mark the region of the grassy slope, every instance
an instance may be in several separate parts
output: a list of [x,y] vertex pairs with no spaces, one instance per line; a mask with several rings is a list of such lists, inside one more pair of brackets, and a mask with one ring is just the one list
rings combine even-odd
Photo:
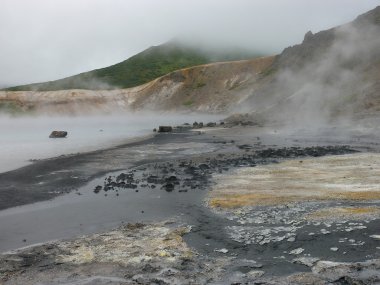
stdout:
[[25,85],[8,88],[5,90],[16,91],[26,91],[30,90],[45,91],[72,89],[89,89],[93,90],[102,89],[128,88],[140,85],[178,69],[189,67],[216,61],[244,59],[259,56],[252,53],[243,52],[221,53],[209,55],[198,50],[181,45],[173,42],[170,42],[162,45],[151,47],[140,53],[120,63],[107,67],[83,73],[63,79],[48,82]]

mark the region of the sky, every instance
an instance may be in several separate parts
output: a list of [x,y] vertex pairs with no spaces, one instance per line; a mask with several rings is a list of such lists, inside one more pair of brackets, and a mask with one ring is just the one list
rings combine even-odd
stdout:
[[210,47],[237,47],[269,54],[280,53],[284,48],[301,42],[306,31],[316,32],[349,22],[359,15],[380,5],[380,0],[331,0],[327,1],[315,0],[193,0],[189,1],[169,0],[0,0],[0,87],[59,79],[82,72],[115,64],[153,45],[158,45],[174,38],[187,39],[198,45]]

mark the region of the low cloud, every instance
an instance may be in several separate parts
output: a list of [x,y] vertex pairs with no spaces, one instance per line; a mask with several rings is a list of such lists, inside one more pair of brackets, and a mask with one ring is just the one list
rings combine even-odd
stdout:
[[357,21],[352,24],[344,25],[334,30],[326,31],[315,35],[307,34],[302,46],[297,46],[285,51],[278,60],[277,73],[272,82],[257,93],[252,94],[250,104],[246,111],[253,111],[257,115],[268,120],[286,122],[293,126],[323,126],[334,120],[348,120],[366,110],[376,87],[377,80],[379,71],[376,66],[380,59],[380,26]]
[[349,21],[357,15],[373,8],[379,2],[372,0],[359,1],[353,0],[334,0],[327,3],[315,0],[308,1],[298,0],[270,1],[246,0],[228,1],[206,0],[182,1],[168,0],[156,1],[150,0],[136,1],[114,0],[59,0],[55,1],[35,0],[2,0],[0,12],[0,86],[16,85],[57,79],[119,62],[151,46],[163,43],[175,37],[189,39],[197,44],[207,45],[213,47],[239,47],[269,54],[280,52],[283,48],[301,40],[305,30],[317,31]]

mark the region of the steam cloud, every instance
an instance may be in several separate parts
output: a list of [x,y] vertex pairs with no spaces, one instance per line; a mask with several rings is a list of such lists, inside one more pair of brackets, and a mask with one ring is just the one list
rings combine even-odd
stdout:
[[364,111],[370,111],[371,102],[379,89],[378,82],[380,51],[380,26],[371,24],[361,19],[349,24],[313,35],[310,33],[306,34],[303,44],[286,49],[279,58],[274,68],[277,72],[273,80],[258,92],[251,94],[249,108],[244,111],[251,111],[256,117],[269,121],[277,121],[286,122],[293,125],[323,125],[333,120],[350,119]]

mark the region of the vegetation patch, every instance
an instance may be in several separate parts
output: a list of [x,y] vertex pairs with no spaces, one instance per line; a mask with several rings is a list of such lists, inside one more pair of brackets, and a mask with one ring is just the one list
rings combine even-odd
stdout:
[[198,82],[196,86],[196,88],[201,88],[207,85],[206,84],[205,82]]
[[12,101],[0,101],[0,113],[3,113],[13,115],[19,115],[25,113],[25,111],[21,105],[16,102]]
[[261,73],[262,76],[265,77],[275,74],[277,71],[277,69],[272,67],[272,66],[266,69],[262,72]]
[[[124,61],[108,67],[98,69],[62,79],[48,82],[11,87],[6,89],[10,91],[48,91],[74,89],[107,90],[122,88],[128,88],[141,85],[174,71],[185,68],[214,62],[256,58],[259,54],[251,52],[245,52],[223,53],[215,55],[210,55],[203,51],[198,49],[186,46],[176,42],[170,42],[162,45],[151,47],[142,52],[135,55]],[[203,87],[206,84],[200,83],[197,88]]]
[[192,100],[188,100],[184,102],[183,105],[189,107],[193,105],[194,103],[194,101]]

